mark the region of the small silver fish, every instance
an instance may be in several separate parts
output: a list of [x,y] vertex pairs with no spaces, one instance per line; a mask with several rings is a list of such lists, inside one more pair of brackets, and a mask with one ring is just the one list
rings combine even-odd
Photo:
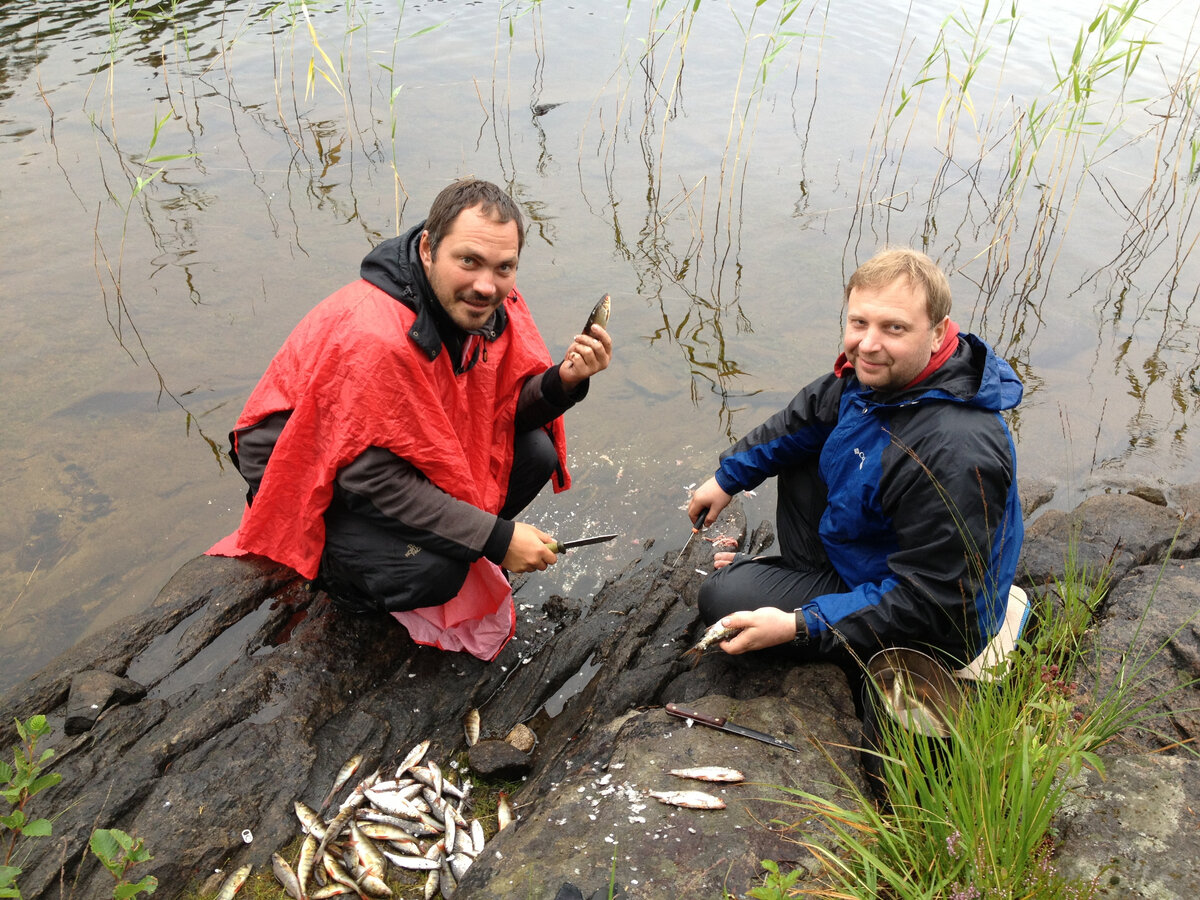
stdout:
[[683,655],[692,657],[693,666],[697,663],[704,652],[720,643],[733,637],[743,629],[727,627],[719,621],[708,628],[698,642]]
[[440,871],[435,868],[429,872],[425,882],[423,896],[425,900],[432,900],[433,896],[438,891]]
[[649,795],[665,804],[688,808],[707,810],[724,809],[726,805],[723,799],[710,794],[694,790],[684,791],[650,791]]
[[394,778],[400,779],[411,768],[419,763],[429,748],[431,741],[427,739],[415,745],[396,770]]
[[668,773],[677,777],[703,781],[731,783],[744,781],[744,774],[736,769],[714,766],[671,769]]
[[610,317],[611,309],[611,302],[610,295],[606,293],[602,297],[593,308],[581,333],[587,336],[591,336],[590,328],[594,325],[598,325],[602,328],[606,328]]
[[300,888],[297,876],[291,867],[280,853],[274,852],[271,857],[273,871],[277,880],[292,900],[301,900],[303,893]]
[[244,884],[250,875],[252,867],[249,863],[236,869],[223,884],[216,896],[215,900],[231,900],[237,892]]

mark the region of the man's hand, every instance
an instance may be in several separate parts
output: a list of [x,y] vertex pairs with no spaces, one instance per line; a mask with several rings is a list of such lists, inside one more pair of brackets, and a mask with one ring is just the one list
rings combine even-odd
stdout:
[[591,335],[577,335],[569,347],[559,370],[561,381],[568,392],[585,379],[607,368],[611,360],[612,352],[612,338],[600,325],[593,325],[589,330]]
[[696,519],[704,509],[708,508],[708,514],[701,526],[707,526],[714,523],[723,509],[731,502],[731,496],[722,489],[714,476],[702,484],[693,494],[688,504],[687,513],[689,522],[695,523]]
[[796,637],[796,621],[794,612],[782,610],[774,607],[764,607],[753,611],[742,611],[729,614],[721,619],[722,624],[735,628],[744,629],[735,636],[719,645],[725,652],[734,655],[788,643]]
[[533,526],[517,521],[514,525],[514,532],[502,564],[503,568],[514,573],[523,573],[536,570],[542,571],[557,561],[557,555],[548,548],[547,542],[553,541],[553,537]]

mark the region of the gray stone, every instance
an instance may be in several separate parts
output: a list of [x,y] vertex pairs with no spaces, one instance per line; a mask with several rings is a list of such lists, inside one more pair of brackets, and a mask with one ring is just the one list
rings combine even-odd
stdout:
[[485,738],[468,749],[468,759],[471,771],[486,779],[513,780],[527,775],[532,767],[532,754],[520,750],[505,741]]
[[64,730],[67,735],[75,735],[90,730],[101,713],[111,705],[137,701],[146,693],[145,687],[130,679],[99,670],[89,670],[75,674],[71,679],[67,702]]
[[1140,754],[1119,757],[1108,752],[1103,776],[1093,769],[1084,770],[1053,822],[1061,837],[1056,861],[1059,873],[1070,879],[1096,880],[1096,896],[1138,900],[1193,900],[1200,895],[1200,826],[1195,810],[1200,808],[1200,762],[1193,757]]

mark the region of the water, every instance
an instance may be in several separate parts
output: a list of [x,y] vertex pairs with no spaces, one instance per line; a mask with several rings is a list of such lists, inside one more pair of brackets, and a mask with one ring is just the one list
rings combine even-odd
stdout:
[[[1171,78],[1195,75],[1193,13],[1183,4],[1147,3],[1142,12],[1154,34],[1125,97],[1155,99],[1127,107],[1107,137],[1055,162],[1053,130],[1025,196],[1059,183],[1057,219],[1038,217],[1036,199],[1019,206],[1007,267],[993,263],[1006,116],[1042,104],[1090,6],[1063,0],[1024,10],[1017,40],[1007,43],[999,26],[972,86],[970,111],[954,128],[953,163],[938,177],[950,135],[940,76],[897,117],[901,86],[911,90],[952,3],[801,4],[782,27],[772,20],[782,4],[706,3],[668,3],[652,23],[648,4],[613,4],[318,2],[299,4],[183,2],[144,8],[32,0],[0,6],[6,57],[0,65],[0,317],[4,476],[0,478],[0,689],[14,684],[83,637],[148,606],[175,569],[236,526],[245,487],[222,453],[230,426],[273,352],[307,308],[352,278],[370,246],[420,221],[439,187],[468,173],[508,185],[531,219],[519,280],[551,349],[560,353],[598,295],[612,293],[616,359],[568,421],[575,489],[539,499],[526,518],[563,539],[617,530],[618,542],[575,551],[523,590],[586,597],[639,554],[677,552],[690,530],[681,510],[689,487],[710,474],[716,454],[829,366],[839,347],[841,283],[881,243],[922,244],[954,273],[955,319],[993,341],[1025,377],[1027,397],[1015,422],[1023,475],[1056,479],[1065,505],[1113,478],[1138,475],[1168,485],[1194,479],[1200,451],[1191,432],[1199,397],[1195,301],[1193,113],[1165,99]],[[752,522],[771,513],[769,486],[747,501]],[[958,74],[970,35],[947,30]],[[1103,122],[1116,104],[1104,81],[1094,118]],[[756,79],[769,34],[785,45]],[[1133,209],[1152,225],[1145,233],[1129,225]],[[1077,175],[1084,152],[1094,160],[1091,175]]]

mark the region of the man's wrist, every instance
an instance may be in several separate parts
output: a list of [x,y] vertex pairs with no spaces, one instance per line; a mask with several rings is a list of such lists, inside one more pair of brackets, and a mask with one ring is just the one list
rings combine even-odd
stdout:
[[794,612],[796,632],[791,644],[798,646],[806,646],[809,641],[809,631],[804,616],[803,609],[797,607]]

